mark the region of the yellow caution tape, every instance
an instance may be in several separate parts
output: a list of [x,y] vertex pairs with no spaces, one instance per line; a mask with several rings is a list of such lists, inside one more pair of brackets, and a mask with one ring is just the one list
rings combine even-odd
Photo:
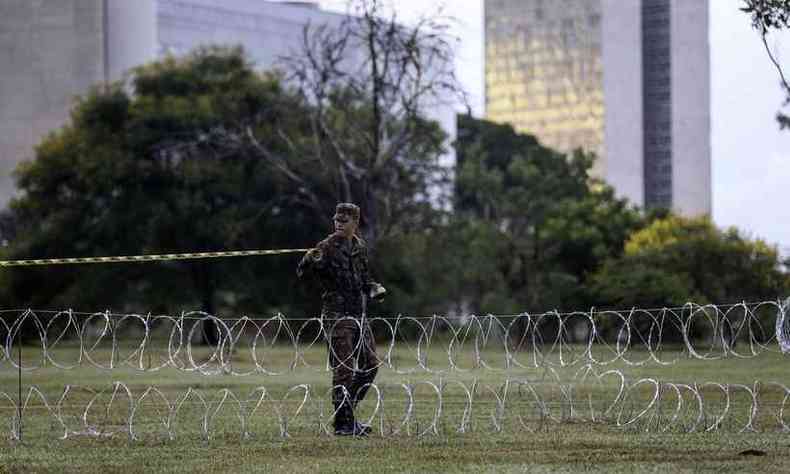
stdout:
[[50,259],[38,259],[12,260],[0,261],[0,267],[76,264],[107,263],[138,262],[166,261],[200,259],[247,256],[273,255],[293,253],[305,253],[311,249],[277,249],[275,250],[250,250],[194,253],[161,254],[121,256],[99,257],[58,258]]

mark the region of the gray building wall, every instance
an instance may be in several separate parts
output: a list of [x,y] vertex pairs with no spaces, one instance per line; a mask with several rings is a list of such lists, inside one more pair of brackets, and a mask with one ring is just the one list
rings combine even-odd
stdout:
[[710,50],[708,40],[708,0],[671,0],[671,44],[673,64],[677,66],[672,68],[672,112],[673,208],[684,215],[712,215],[710,116]]
[[85,92],[90,86],[104,79],[104,44],[103,40],[104,18],[101,0],[1,0],[0,5],[0,204],[5,204],[15,192],[11,173],[20,161],[32,158],[34,146],[48,133],[66,122],[75,96]]
[[644,203],[643,137],[642,64],[641,0],[602,0],[603,78],[605,113],[604,135],[606,152],[603,159],[603,178],[614,187],[618,194],[640,205]]
[[267,3],[263,9],[260,0],[156,0],[156,27],[160,54],[183,54],[198,46],[206,44],[242,45],[258,67],[272,67],[280,56],[297,51],[301,41],[303,27],[308,21],[314,24],[339,24],[343,16],[307,6],[299,7]]
[[109,79],[113,81],[121,79],[126,72],[131,68],[147,62],[156,57],[157,45],[156,0],[105,0],[107,29],[105,38],[107,46],[106,65]]

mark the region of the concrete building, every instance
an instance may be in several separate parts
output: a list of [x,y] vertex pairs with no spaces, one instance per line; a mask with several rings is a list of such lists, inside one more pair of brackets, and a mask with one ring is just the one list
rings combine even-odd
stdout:
[[[299,51],[304,24],[338,24],[344,16],[319,9],[314,3],[303,1],[274,2],[265,0],[1,0],[0,5],[0,207],[15,193],[10,171],[22,160],[32,158],[34,146],[50,131],[65,123],[75,96],[84,93],[92,85],[121,78],[130,68],[168,54],[179,55],[206,44],[242,45],[258,67],[265,68],[273,66],[279,57]],[[455,138],[455,104],[436,105],[429,112],[430,117],[440,122],[449,136],[448,143]],[[455,164],[453,151],[443,158],[450,167]]]
[[93,84],[106,77],[107,65],[104,38],[104,17],[101,0],[65,0],[55,1],[5,0],[0,3],[0,202],[5,203],[13,193],[12,171],[18,162],[32,155],[33,146],[49,131],[59,126],[66,120],[74,95],[85,91]]
[[708,0],[485,0],[485,70],[486,116],[493,121],[510,123],[519,131],[534,134],[546,145],[565,152],[580,147],[599,156],[594,172],[612,185],[620,195],[646,207],[669,207],[684,215],[711,214],[710,80],[709,75]]

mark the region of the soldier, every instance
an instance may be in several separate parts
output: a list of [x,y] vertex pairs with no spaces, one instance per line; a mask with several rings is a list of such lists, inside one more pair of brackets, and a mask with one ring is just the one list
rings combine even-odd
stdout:
[[333,218],[335,232],[320,242],[304,256],[297,268],[297,275],[301,278],[311,273],[318,279],[322,293],[322,319],[327,332],[330,365],[333,371],[333,402],[336,413],[334,421],[335,435],[339,436],[368,435],[370,427],[357,422],[354,416],[354,409],[364,397],[377,372],[379,363],[371,330],[365,318],[367,300],[381,301],[386,289],[371,279],[368,267],[367,252],[364,241],[355,234],[359,226],[360,210],[358,206],[348,203],[339,203]]

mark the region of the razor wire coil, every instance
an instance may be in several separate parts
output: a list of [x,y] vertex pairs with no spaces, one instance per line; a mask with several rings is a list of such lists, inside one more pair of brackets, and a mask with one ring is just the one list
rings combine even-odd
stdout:
[[[587,422],[646,432],[673,432],[702,433],[724,430],[742,433],[764,431],[790,433],[790,388],[778,382],[745,384],[667,382],[651,378],[628,379],[620,370],[597,371],[591,366],[585,366],[566,381],[549,368],[546,379],[508,378],[500,385],[490,385],[478,381],[442,380],[395,384],[386,392],[400,394],[394,397],[386,396],[383,386],[371,383],[365,413],[360,416],[380,436],[412,435],[416,437],[477,431],[503,432],[512,430],[535,432],[568,423]],[[0,392],[0,418],[11,440],[20,440],[19,414],[31,417],[30,412],[47,417],[58,438],[124,436],[135,442],[151,435],[152,427],[155,435],[170,441],[192,432],[207,440],[220,433],[228,433],[228,417],[242,440],[259,434],[262,424],[286,439],[298,431],[303,434],[332,435],[331,423],[336,413],[331,404],[332,389],[324,390],[309,384],[288,386],[280,397],[276,397],[264,386],[257,386],[246,392],[226,388],[203,390],[190,387],[177,394],[153,385],[135,391],[124,382],[115,382],[102,389],[67,384],[59,395],[49,397],[37,386],[30,386],[20,402],[6,392]],[[582,388],[599,388],[598,399],[578,394]],[[421,387],[431,394],[418,397],[416,391]]]
[[[146,314],[79,313],[69,310],[54,312],[24,310],[11,319],[7,311],[0,318],[0,363],[30,372],[47,366],[65,370],[86,366],[109,371],[122,367],[152,373],[166,368],[208,375],[224,373],[239,376],[261,375],[276,376],[303,368],[329,370],[327,363],[309,362],[307,355],[313,349],[333,349],[329,335],[337,322],[351,319],[361,331],[368,326],[379,339],[379,364],[403,375],[419,372],[440,374],[473,370],[510,371],[536,367],[608,366],[618,362],[631,366],[676,364],[681,358],[716,360],[729,357],[752,358],[766,352],[790,353],[790,299],[722,306],[688,304],[680,309],[604,311],[561,313],[555,311],[537,314],[468,316],[462,318],[405,316],[328,319],[319,318],[290,319],[280,314],[268,318],[246,317],[227,319],[201,312],[186,312],[178,316]],[[204,324],[213,324],[219,331],[216,344],[205,346],[200,342]],[[27,361],[19,361],[14,351],[23,334],[27,335]],[[290,353],[283,363],[270,360],[269,353],[276,349]],[[359,338],[354,353],[358,353],[366,338]],[[67,345],[76,346],[72,352],[61,350]],[[339,362],[351,366],[354,362],[348,358]]]
[[[82,366],[109,372],[129,369],[143,373],[173,370],[202,375],[275,376],[306,369],[329,371],[328,357],[314,357],[334,350],[330,344],[333,325],[344,319],[353,320],[361,331],[371,328],[378,336],[380,366],[403,376],[427,374],[440,379],[390,384],[370,383],[363,418],[379,436],[428,436],[484,430],[496,433],[514,430],[535,432],[570,422],[590,422],[622,429],[650,432],[776,431],[790,433],[790,388],[779,381],[746,383],[686,382],[648,377],[630,378],[617,366],[674,365],[683,358],[715,362],[725,357],[750,358],[769,352],[787,353],[790,341],[789,300],[727,305],[687,305],[675,308],[506,315],[467,316],[462,318],[405,316],[328,319],[317,318],[289,319],[283,316],[223,318],[200,312],[184,312],[180,316],[23,310],[0,310],[0,337],[5,336],[0,352],[0,366],[30,372],[45,368],[68,371]],[[332,390],[304,383],[289,386],[277,397],[263,384],[241,394],[238,388],[202,389],[191,387],[173,394],[173,387],[151,385],[141,388],[118,381],[105,388],[69,384],[55,397],[36,385],[27,387],[22,399],[0,389],[0,427],[7,426],[10,440],[21,440],[21,419],[33,415],[47,419],[59,438],[124,436],[136,441],[154,435],[169,440],[196,434],[207,441],[227,430],[229,415],[241,440],[259,436],[262,418],[280,438],[305,433],[330,436],[335,413],[331,403]],[[220,332],[217,344],[206,346],[198,344],[203,324],[214,323]],[[477,377],[491,371],[502,376],[503,384],[482,383]],[[25,361],[15,359],[22,334],[33,335],[25,344]],[[338,362],[357,371],[353,355]],[[353,352],[358,354],[366,339],[360,336]],[[452,380],[455,375],[471,375],[475,380]],[[535,369],[544,373],[538,378],[527,374]],[[559,370],[570,370],[573,375],[563,378]],[[706,338],[695,336],[704,325]]]

